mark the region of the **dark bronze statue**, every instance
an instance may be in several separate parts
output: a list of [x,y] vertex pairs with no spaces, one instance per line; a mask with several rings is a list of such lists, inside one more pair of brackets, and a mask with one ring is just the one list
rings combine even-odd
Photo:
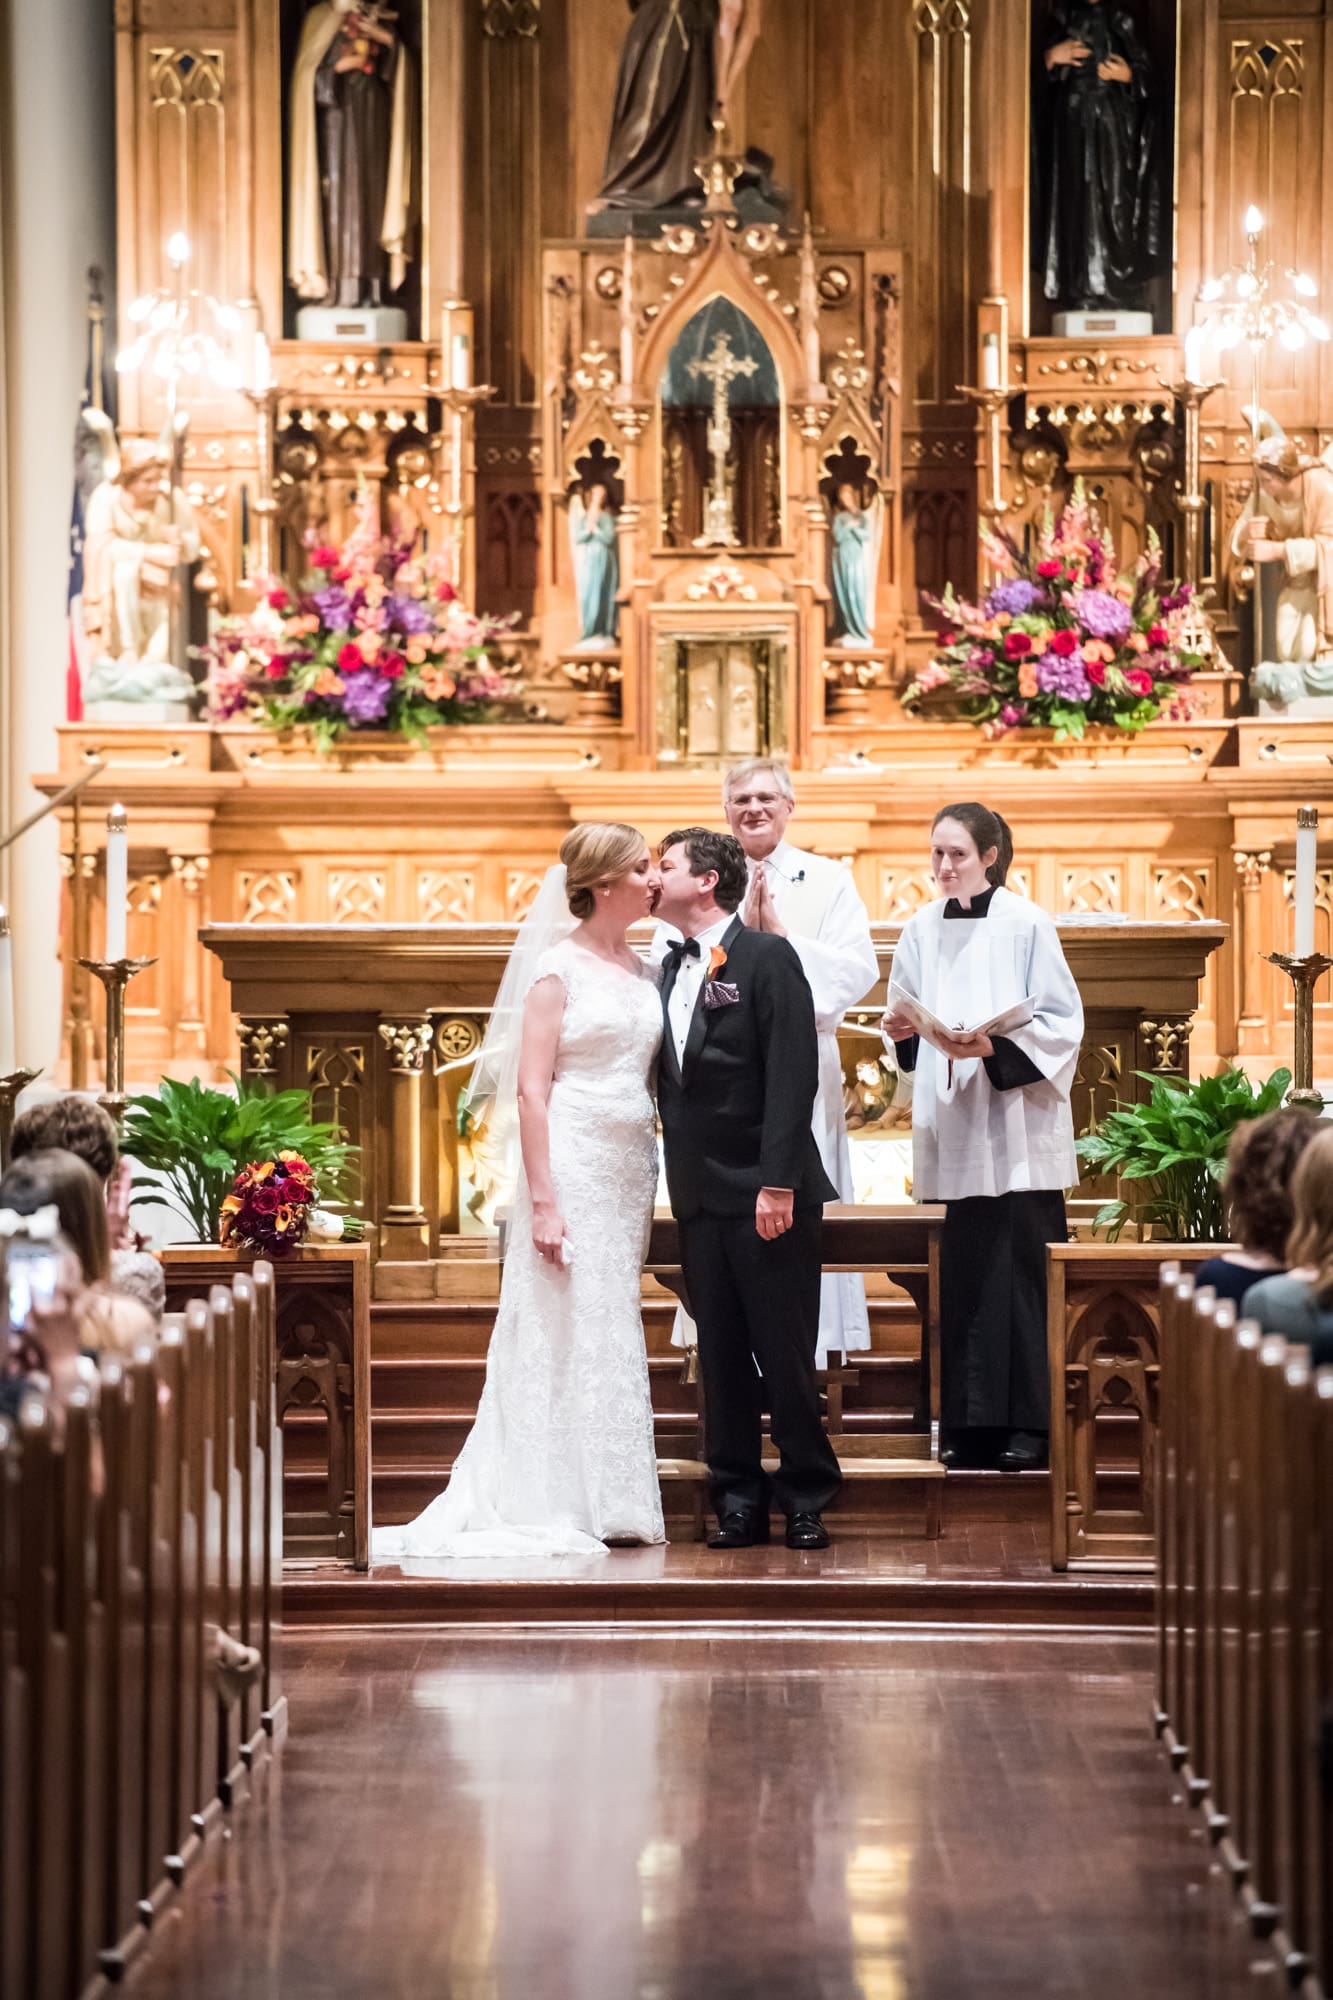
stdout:
[[714,119],[727,123],[732,100],[759,33],[760,0],[629,0],[632,16],[620,62],[605,171],[598,202],[601,207],[633,211],[670,208],[702,198],[695,165],[709,153]]
[[1039,115],[1034,121],[1040,211],[1037,218],[1045,296],[1061,311],[1140,307],[1144,283],[1159,269],[1163,234],[1154,109],[1154,79],[1147,51],[1129,10],[1100,0],[1057,0],[1050,9],[1039,47]]

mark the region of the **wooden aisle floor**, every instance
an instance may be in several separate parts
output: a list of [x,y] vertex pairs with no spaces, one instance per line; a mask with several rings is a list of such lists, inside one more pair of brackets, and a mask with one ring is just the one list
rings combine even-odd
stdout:
[[1234,2000],[1257,1989],[1254,1954],[1148,1733],[1150,1645],[1127,1635],[739,1632],[620,1630],[306,1633],[286,1641],[293,1736],[224,1841],[201,1864],[125,1988],[144,2000],[713,2000],[1156,2000]]

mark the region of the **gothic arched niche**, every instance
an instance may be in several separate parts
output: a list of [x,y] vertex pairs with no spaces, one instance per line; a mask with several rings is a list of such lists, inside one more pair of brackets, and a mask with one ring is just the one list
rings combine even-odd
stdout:
[[[774,357],[755,324],[729,298],[714,297],[689,320],[672,345],[659,385],[662,420],[662,514],[666,544],[672,548],[715,547],[777,548],[782,542],[781,386]],[[725,445],[722,449],[723,425],[716,420],[725,412]]]

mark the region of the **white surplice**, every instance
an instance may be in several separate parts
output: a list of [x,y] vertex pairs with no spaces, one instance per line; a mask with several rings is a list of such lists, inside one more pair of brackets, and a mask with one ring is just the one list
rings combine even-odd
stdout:
[[[855,1193],[844,1106],[844,1083],[836,1033],[847,1010],[863,1000],[879,976],[868,914],[850,871],[843,863],[804,851],[783,841],[762,864],[749,863],[751,884],[756,865],[763,867],[776,911],[799,957],[813,997],[818,1035],[819,1083],[811,1124],[823,1165],[844,1201],[854,1201]],[[855,1273],[834,1273],[822,1278],[817,1362],[823,1366],[830,1351],[849,1353],[869,1349],[870,1337],[863,1279]],[[693,1344],[693,1328],[683,1312],[678,1312],[672,1339],[675,1345]],[[651,949],[657,961],[677,932],[660,924]]]
[[1032,1021],[1005,1037],[1028,1057],[1044,1080],[1011,1090],[992,1089],[981,1059],[950,1060],[923,1039],[899,1101],[911,1100],[915,1199],[941,1201],[1040,1190],[1064,1190],[1079,1180],[1070,1100],[1083,1034],[1083,1006],[1052,919],[1027,899],[999,887],[982,919],[946,918],[944,897],[919,910],[903,928],[893,960],[892,980],[942,1019],[963,1025],[988,1019],[1029,997],[1035,1002]]

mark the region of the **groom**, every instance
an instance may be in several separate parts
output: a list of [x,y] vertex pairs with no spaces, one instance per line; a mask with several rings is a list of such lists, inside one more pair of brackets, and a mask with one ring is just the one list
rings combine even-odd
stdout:
[[769,1540],[770,1482],[760,1460],[765,1397],[780,1461],[771,1492],[787,1516],[787,1546],[815,1550],[829,1545],[819,1512],[840,1484],[839,1466],[820,1422],[815,1367],[821,1274],[820,1237],[823,1204],[838,1197],[821,1164],[810,1126],[819,1073],[814,1005],[796,952],[786,938],[748,928],[736,914],[747,887],[746,855],[735,837],[696,828],[670,834],[660,849],[661,896],[655,914],[681,934],[664,955],[664,1036],[658,1086],[669,1194],[680,1228],[682,1268],[691,1311],[698,1325],[710,1491],[719,1522],[709,1546],[734,1549]]

